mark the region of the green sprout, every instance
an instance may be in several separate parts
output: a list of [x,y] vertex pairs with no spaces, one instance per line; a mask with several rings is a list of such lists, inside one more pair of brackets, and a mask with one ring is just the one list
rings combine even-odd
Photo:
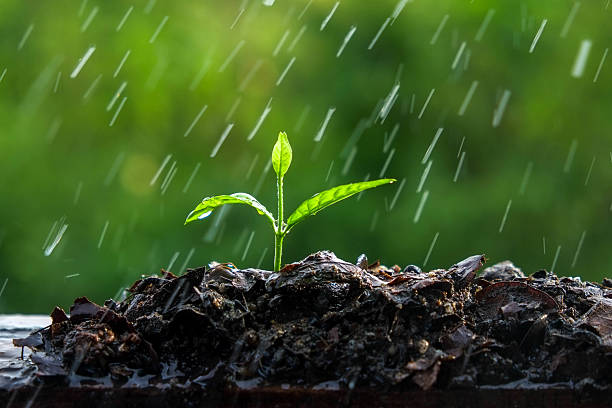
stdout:
[[318,193],[301,203],[293,213],[284,222],[283,182],[292,160],[292,150],[286,132],[280,132],[272,152],[272,164],[277,177],[277,196],[278,212],[276,220],[268,209],[250,194],[244,193],[236,193],[228,195],[221,195],[204,198],[186,218],[185,224],[208,217],[216,208],[228,204],[240,204],[252,206],[260,215],[264,215],[271,222],[275,235],[274,271],[278,272],[281,268],[283,240],[292,228],[307,217],[315,214],[327,207],[362,191],[382,185],[395,182],[397,180],[389,178],[341,185]]

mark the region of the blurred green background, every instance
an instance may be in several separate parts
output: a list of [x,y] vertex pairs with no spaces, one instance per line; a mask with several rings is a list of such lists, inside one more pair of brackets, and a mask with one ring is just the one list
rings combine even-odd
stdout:
[[[472,254],[485,253],[492,263],[510,258],[528,274],[542,268],[595,281],[611,274],[612,158],[612,68],[609,1],[578,2],[413,0],[364,2],[316,0],[290,1],[76,1],[30,2],[3,0],[0,16],[0,114],[2,159],[0,163],[0,313],[48,313],[55,304],[67,308],[75,297],[85,295],[98,302],[117,296],[137,278],[167,268],[176,273],[213,261],[230,261],[242,267],[273,267],[273,235],[266,220],[247,207],[228,208],[199,223],[183,226],[185,216],[204,196],[249,191],[275,212],[275,183],[268,159],[278,131],[286,130],[294,148],[294,160],[285,182],[285,207],[289,212],[313,193],[337,184],[384,176],[398,178],[397,184],[379,188],[330,208],[296,227],[285,241],[284,262],[297,261],[312,252],[326,248],[352,262],[361,252],[388,265],[423,264],[429,252],[426,268],[447,267]],[[443,128],[426,162],[422,161],[439,127]],[[211,152],[229,129],[214,158]],[[314,141],[328,117],[320,142]]]

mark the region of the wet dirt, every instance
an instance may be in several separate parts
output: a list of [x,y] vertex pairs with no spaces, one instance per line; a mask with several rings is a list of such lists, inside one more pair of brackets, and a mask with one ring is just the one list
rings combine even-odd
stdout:
[[180,277],[164,271],[159,275],[135,281],[123,302],[108,301],[101,307],[84,298],[76,299],[68,314],[57,307],[51,314],[53,324],[13,343],[33,349],[30,359],[36,370],[27,371],[36,383],[130,387],[198,386],[204,389],[248,389],[305,387],[312,390],[355,390],[374,389],[381,393],[420,390],[465,390],[493,388],[542,389],[560,387],[610,391],[612,380],[612,287],[570,278],[562,278],[542,270],[528,276],[507,260],[478,272],[486,261],[483,255],[474,255],[448,268],[423,272],[415,265],[386,267],[378,262],[369,263],[363,255],[355,264],[338,259],[332,252],[321,251],[286,266],[278,273],[256,269],[238,269],[232,264],[212,263],[205,267],[189,270]]

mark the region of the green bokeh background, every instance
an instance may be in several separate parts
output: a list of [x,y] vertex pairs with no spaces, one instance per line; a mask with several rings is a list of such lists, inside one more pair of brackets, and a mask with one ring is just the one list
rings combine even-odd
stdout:
[[[317,250],[329,249],[350,262],[362,253],[389,265],[423,264],[435,234],[439,234],[426,268],[446,267],[470,255],[484,252],[492,263],[510,258],[527,272],[551,267],[559,247],[555,273],[595,280],[611,275],[612,157],[612,57],[606,58],[594,82],[602,58],[612,44],[609,2],[473,1],[432,0],[359,2],[342,0],[322,31],[321,26],[336,1],[280,1],[268,7],[260,1],[75,1],[31,2],[4,0],[0,17],[0,152],[0,267],[0,312],[48,313],[55,304],[67,308],[75,297],[85,295],[98,302],[118,295],[138,277],[169,267],[175,273],[216,260],[272,268],[273,236],[266,220],[243,206],[184,227],[183,218],[204,196],[242,191],[253,193],[271,209],[275,209],[274,172],[265,170],[278,130],[288,131],[295,157],[286,179],[286,213],[315,192],[337,184],[379,177],[389,155],[393,154],[384,175],[399,179],[395,185],[382,187],[332,207],[295,228],[285,242],[285,262],[296,261]],[[426,165],[420,163],[439,126],[444,129],[430,157],[433,162],[422,192],[415,193]],[[571,77],[572,68],[583,40],[593,43],[581,77]],[[377,118],[381,105],[397,82],[400,86],[397,99],[385,119]],[[494,113],[506,89],[511,94],[498,127],[492,127]],[[473,81],[479,82],[464,116],[457,113]],[[90,45],[96,49],[75,78],[69,76]],[[214,159],[210,153],[229,123],[235,124]],[[320,143],[313,140],[331,107],[334,111]],[[246,141],[269,102],[271,110],[253,139]],[[547,22],[532,54],[528,51],[543,19]],[[418,223],[413,220],[425,190],[429,194]],[[457,180],[453,183],[461,143],[465,158]],[[335,56],[352,26],[357,28],[341,55]],[[53,251],[44,255],[63,225],[68,225]],[[207,109],[186,138],[185,133],[205,104]],[[294,56],[295,60],[280,85],[275,84]],[[170,158],[153,185],[152,179],[168,154]],[[387,25],[371,49],[369,45],[388,17]],[[520,187],[529,166],[532,171],[522,195]],[[127,84],[111,108],[107,109],[124,80]],[[430,44],[445,15],[449,15],[434,44]],[[384,146],[396,126],[400,127],[386,152]],[[499,231],[508,202],[512,200],[503,230]],[[480,39],[477,34],[488,14],[490,18]],[[420,118],[419,114],[432,89],[434,94]],[[186,184],[198,164],[200,168],[187,190]],[[129,50],[129,56],[115,77],[116,68]],[[152,43],[151,38],[167,15],[167,20]],[[130,9],[121,30],[116,27]],[[287,32],[277,55],[272,54]],[[235,56],[220,70],[235,49]],[[109,125],[124,100],[114,123]]]

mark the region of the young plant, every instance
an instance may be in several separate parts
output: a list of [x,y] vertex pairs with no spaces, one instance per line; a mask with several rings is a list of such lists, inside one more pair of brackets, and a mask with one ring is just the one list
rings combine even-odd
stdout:
[[389,178],[341,185],[319,193],[301,203],[293,213],[284,222],[283,181],[292,160],[292,150],[285,132],[280,132],[272,152],[272,164],[277,177],[277,218],[275,219],[270,211],[256,199],[247,193],[236,193],[228,195],[222,195],[204,198],[186,218],[185,224],[208,217],[216,208],[228,204],[241,204],[253,207],[260,215],[264,215],[271,222],[275,236],[274,271],[280,271],[281,264],[283,240],[292,228],[307,217],[315,214],[327,207],[362,191],[382,185],[397,181]]

